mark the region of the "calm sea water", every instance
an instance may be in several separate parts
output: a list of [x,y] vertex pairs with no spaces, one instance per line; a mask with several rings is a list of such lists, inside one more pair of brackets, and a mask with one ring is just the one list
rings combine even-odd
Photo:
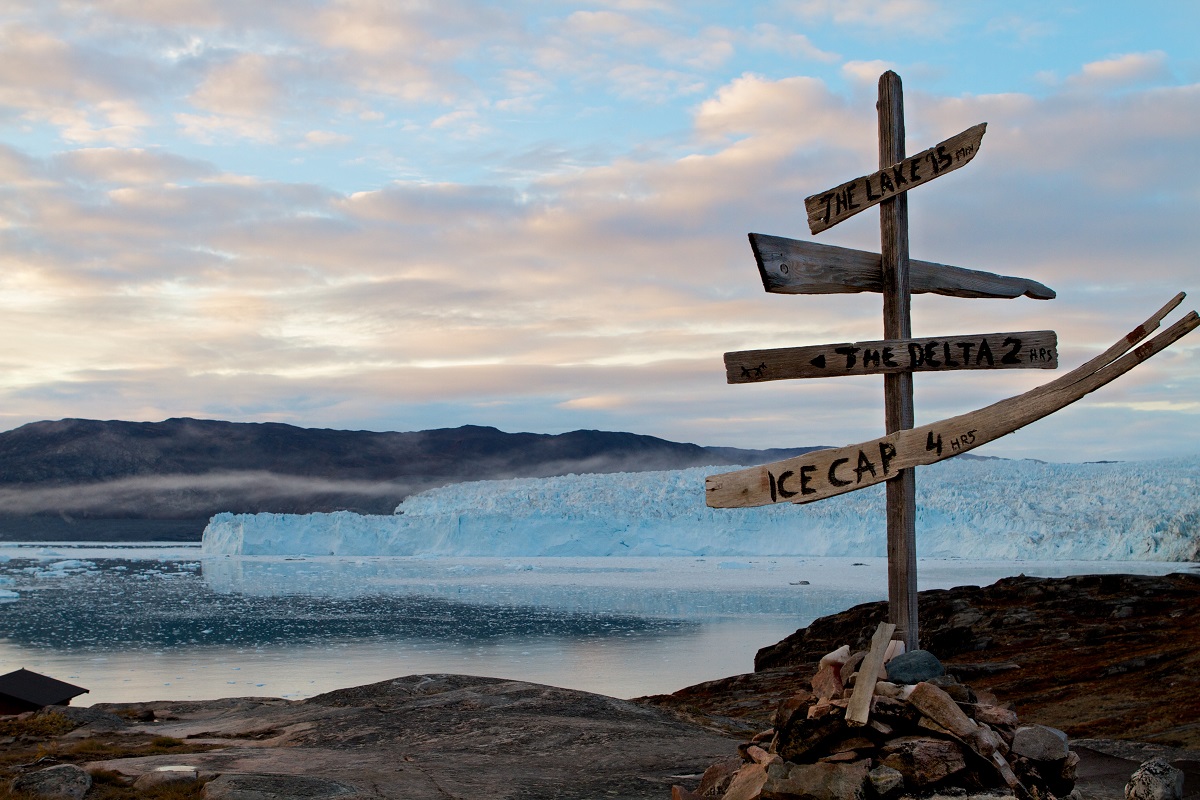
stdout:
[[[300,698],[337,688],[419,673],[450,672],[513,678],[628,697],[672,691],[694,683],[752,670],[754,653],[823,615],[887,596],[884,559],[786,558],[542,558],[538,559],[358,558],[201,558],[198,547],[171,545],[94,545],[0,544],[0,672],[25,667],[90,689],[77,703],[254,695]],[[1014,574],[1058,575],[1100,572],[1166,573],[1192,566],[1139,562],[978,562],[922,561],[918,570],[922,589],[986,583]]]

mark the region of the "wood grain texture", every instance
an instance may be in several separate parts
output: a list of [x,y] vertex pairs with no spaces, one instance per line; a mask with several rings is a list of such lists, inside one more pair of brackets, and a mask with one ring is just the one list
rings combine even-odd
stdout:
[[1017,368],[1057,369],[1057,338],[1054,330],[976,334],[816,345],[790,348],[759,349],[724,353],[728,384],[753,383],[776,380],[895,373]]
[[857,680],[845,712],[845,719],[848,724],[854,726],[861,726],[867,724],[872,699],[880,670],[884,663],[885,653],[898,625],[880,622],[872,637],[869,651],[859,668]]
[[967,452],[1042,418],[1078,400],[1129,371],[1195,329],[1200,323],[1200,317],[1193,311],[1149,341],[1133,347],[1158,326],[1162,316],[1156,315],[1112,346],[1105,353],[1048,384],[972,412],[847,447],[825,450],[765,465],[709,477],[706,481],[707,504],[712,507],[749,507],[781,502],[809,503],[895,478],[901,470],[934,463]]
[[[901,638],[909,649],[918,648],[915,472],[903,469],[886,487],[886,537],[888,557],[889,620],[899,629]],[[907,192],[901,192],[880,201],[881,272],[883,287],[883,325],[885,339],[908,339],[912,337],[910,313],[911,299]],[[899,75],[889,70],[879,77],[877,110],[879,166],[881,170],[906,159],[905,127],[902,82]],[[884,373],[883,385],[886,433],[891,434],[912,428],[914,424],[913,379],[912,372]],[[943,151],[938,148],[936,157],[930,156],[936,172]],[[880,172],[880,182],[886,180],[886,172]],[[897,179],[903,179],[903,172],[896,172]],[[914,179],[918,176],[914,169],[910,174]],[[851,195],[852,187],[845,191]]]
[[[819,294],[883,292],[881,254],[750,232],[749,238],[765,290],[770,293],[795,294]],[[910,293],[931,293],[962,298],[1015,298],[1023,295],[1035,299],[1054,299],[1055,291],[1032,279],[1005,276],[933,262],[910,259]]]
[[832,189],[815,194],[805,199],[805,203],[810,231],[815,234],[828,229],[849,218],[888,199],[895,197],[955,170],[970,162],[978,151],[986,128],[986,123],[980,123],[914,156],[900,159],[871,174],[848,181]]

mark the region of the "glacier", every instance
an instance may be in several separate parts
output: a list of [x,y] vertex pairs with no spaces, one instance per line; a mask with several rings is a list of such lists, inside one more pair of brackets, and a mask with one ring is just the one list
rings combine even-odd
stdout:
[[[886,556],[884,486],[876,486],[804,506],[780,505],[748,509],[709,509],[704,504],[704,476],[738,468],[721,466],[668,471],[579,475],[460,483],[429,490],[405,499],[390,517],[341,512],[304,514],[217,514],[203,533],[202,552],[207,556],[309,555],[442,557],[749,556]],[[950,459],[917,471],[917,552],[921,558],[1200,561],[1200,456],[1147,461],[1068,464],[996,459]]]

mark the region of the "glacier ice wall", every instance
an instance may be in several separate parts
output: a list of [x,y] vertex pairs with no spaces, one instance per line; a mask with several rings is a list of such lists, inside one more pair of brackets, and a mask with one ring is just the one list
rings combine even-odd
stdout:
[[[675,471],[583,475],[461,483],[430,490],[404,500],[394,516],[365,516],[347,512],[324,514],[218,514],[204,531],[203,550],[207,555],[572,556],[745,555],[886,556],[883,486],[877,486],[805,506],[782,505],[751,509],[708,509],[704,504],[704,477],[734,467],[710,467]],[[974,559],[1102,559],[1188,561],[1200,559],[1200,457],[1150,461],[1054,465],[1032,461],[951,459],[917,471],[917,538],[920,557],[958,557]]]

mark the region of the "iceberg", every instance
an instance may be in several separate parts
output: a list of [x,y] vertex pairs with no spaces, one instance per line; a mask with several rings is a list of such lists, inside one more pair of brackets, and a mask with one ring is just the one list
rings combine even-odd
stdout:
[[[704,476],[736,468],[720,466],[667,471],[581,475],[458,483],[430,490],[406,498],[389,517],[344,512],[304,514],[218,514],[211,519],[202,537],[205,556],[237,555],[465,557],[726,556],[886,556],[884,490],[880,485],[805,506],[781,505],[747,509],[709,509],[704,502]],[[1193,561],[1200,558],[1200,456],[1149,461],[1054,464],[1027,460],[953,459],[920,469],[917,474],[917,550],[922,558]]]

